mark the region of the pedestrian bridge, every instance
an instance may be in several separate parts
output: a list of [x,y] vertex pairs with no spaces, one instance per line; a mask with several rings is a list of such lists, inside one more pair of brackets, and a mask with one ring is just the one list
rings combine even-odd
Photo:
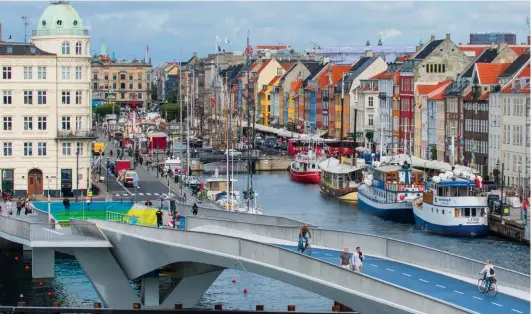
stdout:
[[[186,217],[186,231],[180,231],[96,220],[87,221],[71,220],[70,228],[48,228],[41,223],[48,216],[38,210],[35,218],[23,217],[19,219],[0,217],[0,237],[33,247],[33,277],[53,277],[53,252],[58,251],[75,256],[91,281],[100,298],[106,306],[114,308],[130,308],[132,303],[141,302],[147,307],[173,308],[174,303],[182,303],[186,307],[192,307],[225,269],[234,269],[259,274],[291,284],[340,302],[363,313],[530,313],[529,276],[506,269],[497,268],[497,277],[501,286],[498,296],[491,297],[478,293],[476,286],[478,273],[482,266],[480,262],[406,242],[370,235],[312,228],[312,258],[294,252],[299,229],[292,221],[286,220],[284,226],[268,224],[280,222],[276,217],[232,213],[227,219]],[[362,275],[338,267],[339,251],[346,247],[353,248],[359,245],[366,256]],[[159,291],[159,269],[172,278],[172,288],[163,294]],[[142,288],[140,300],[129,284],[132,279],[140,279]]]

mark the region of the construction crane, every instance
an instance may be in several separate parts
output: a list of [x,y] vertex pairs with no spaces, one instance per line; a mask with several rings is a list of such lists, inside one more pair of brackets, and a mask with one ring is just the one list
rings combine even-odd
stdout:
[[28,18],[27,16],[22,16],[22,18],[24,21],[24,42],[27,42],[27,26],[29,25]]
[[314,49],[319,50],[323,49],[321,47],[321,46],[316,43],[312,41],[309,42],[312,43],[314,47]]

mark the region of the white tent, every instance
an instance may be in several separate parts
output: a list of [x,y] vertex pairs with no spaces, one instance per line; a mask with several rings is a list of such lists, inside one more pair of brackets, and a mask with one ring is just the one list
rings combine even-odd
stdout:
[[[412,167],[425,168],[436,170],[442,172],[451,171],[452,166],[448,163],[439,161],[431,160],[426,160],[419,158],[415,156],[411,156],[404,154],[400,154],[393,156],[386,156],[382,157],[382,162],[402,162],[406,161],[411,164]],[[455,169],[458,169],[461,173],[465,172],[473,173],[477,173],[478,171],[465,166],[455,165]]]

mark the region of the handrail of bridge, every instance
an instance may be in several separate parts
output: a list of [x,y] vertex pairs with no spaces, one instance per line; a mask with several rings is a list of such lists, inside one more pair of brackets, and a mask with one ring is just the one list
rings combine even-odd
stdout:
[[[142,224],[142,217],[135,216],[122,213],[113,212],[107,211],[106,214],[106,221],[118,222],[123,223]],[[135,223],[135,219],[136,217],[136,221]]]
[[[362,298],[374,305],[378,304],[398,309],[402,312],[417,313],[474,313],[474,312],[455,305],[387,282],[365,274],[345,270],[334,264],[320,260],[276,246],[232,236],[222,235],[204,232],[186,231],[176,231],[169,229],[162,229],[145,226],[133,225],[94,220],[90,220],[104,231],[121,233],[147,241],[153,240],[158,243],[165,243],[201,252],[208,252],[220,261],[234,265],[233,261],[226,262],[228,256],[238,259],[236,265],[240,265],[246,271],[254,271],[268,269],[267,273],[274,279],[286,281],[286,277],[298,277],[290,282],[312,282],[306,286],[314,286],[318,283],[335,291],[335,295],[340,295],[338,302],[356,297]],[[171,257],[162,256],[158,259],[154,257],[148,257],[144,260],[135,261],[136,275],[151,271],[155,268],[162,267],[175,261],[166,259]],[[359,303],[360,312],[370,312],[368,305]],[[196,260],[202,263],[209,263],[208,259]],[[336,292],[349,290],[348,295]],[[214,262],[211,257],[209,262]],[[217,266],[228,267],[223,265]]]
[[74,235],[80,236],[84,238],[96,239],[101,240],[108,241],[108,240],[103,233],[97,226],[90,222],[83,220],[76,219],[70,218],[70,225],[73,236]]
[[[375,235],[358,233],[347,231],[329,230],[317,228],[311,230],[312,236],[312,245],[336,249],[342,249],[346,247],[360,246],[367,255],[389,259],[413,265],[459,277],[465,277],[472,280],[477,280],[479,271],[483,268],[484,263],[462,256],[421,245]],[[284,226],[276,226],[211,218],[187,217],[186,222],[186,229],[190,230],[197,227],[206,226],[216,226],[250,233],[267,237],[291,241],[297,241],[300,227]],[[530,275],[501,267],[496,267],[496,275],[499,285],[530,293]]]
[[31,223],[29,222],[16,219],[4,216],[0,216],[0,231],[7,234],[24,239],[30,240],[31,228]]

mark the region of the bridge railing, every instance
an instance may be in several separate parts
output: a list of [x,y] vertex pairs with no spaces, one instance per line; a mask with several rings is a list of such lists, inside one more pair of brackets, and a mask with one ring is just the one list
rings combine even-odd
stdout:
[[90,222],[84,220],[74,219],[70,219],[70,223],[72,234],[86,238],[102,240],[107,240],[107,239],[101,230],[94,224]]
[[[479,272],[483,267],[485,263],[468,258],[421,245],[374,235],[335,230],[315,229],[309,228],[312,235],[312,245],[336,249],[351,248],[359,246],[365,254],[376,257],[391,259],[399,262],[406,263],[447,274],[451,276],[462,277],[472,280],[479,278]],[[248,222],[235,221],[212,218],[201,218],[193,217],[187,217],[186,224],[187,230],[203,226],[216,226],[246,232],[257,235],[289,241],[297,241],[300,227],[267,225]],[[496,266],[496,276],[500,286],[508,287],[526,292],[530,292],[530,276],[516,271]]]
[[106,212],[106,221],[118,222],[122,223],[133,224],[137,224],[141,225],[142,223],[142,217],[134,216],[122,213],[112,212]]
[[7,234],[27,240],[30,240],[31,228],[31,223],[24,221],[4,216],[0,216],[0,231]]

